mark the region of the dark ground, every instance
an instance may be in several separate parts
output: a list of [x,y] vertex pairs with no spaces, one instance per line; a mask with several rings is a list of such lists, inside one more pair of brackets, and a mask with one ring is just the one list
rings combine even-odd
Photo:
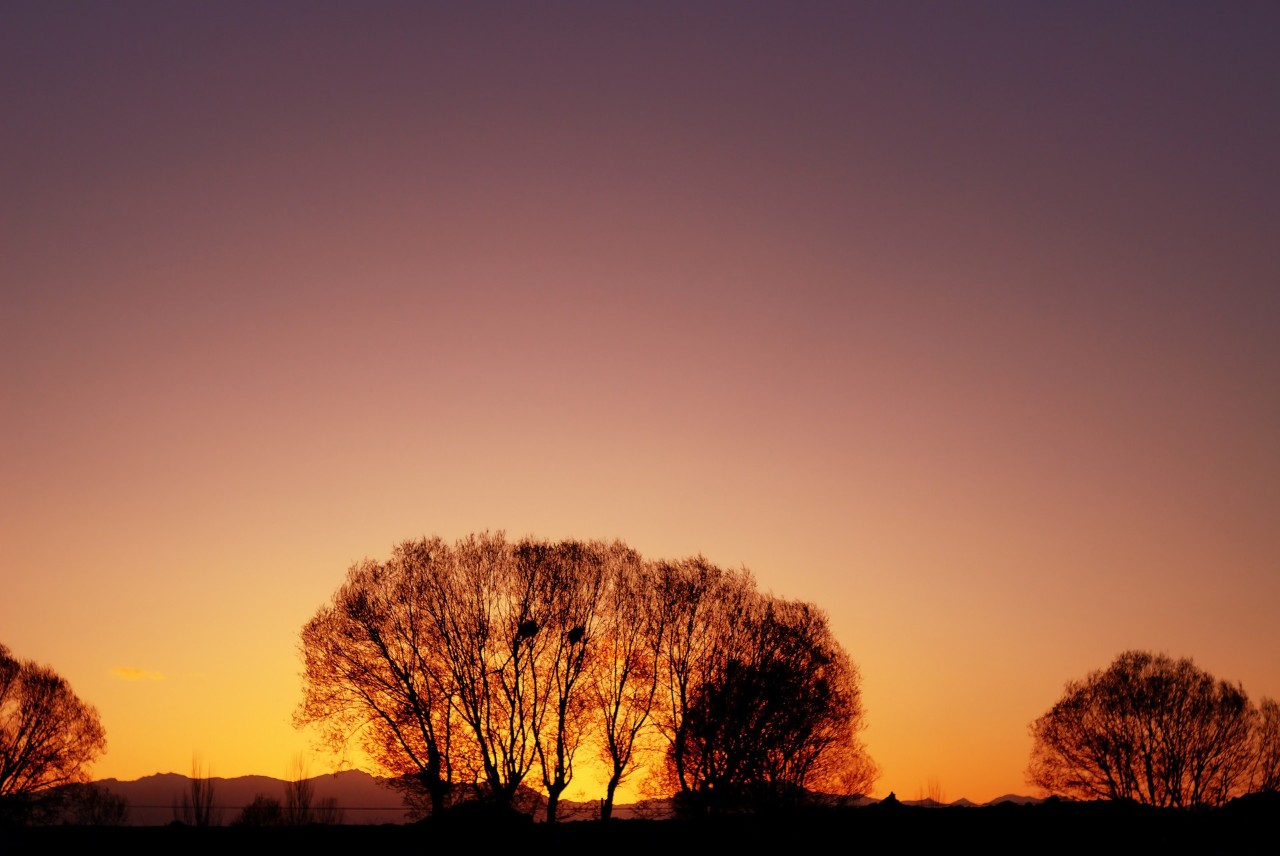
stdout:
[[705,853],[717,856],[739,853],[823,854],[888,853],[1073,854],[1228,854],[1273,852],[1280,834],[1280,793],[1244,798],[1217,810],[1179,811],[1109,803],[1049,803],[1025,806],[1009,804],[977,808],[920,808],[899,805],[805,811],[769,818],[739,816],[700,820],[654,820],[576,821],[555,825],[482,818],[403,825],[282,828],[220,827],[45,827],[0,829],[0,852],[6,856],[31,853],[215,853],[237,856],[258,853],[438,853],[548,853],[599,856],[614,853]]

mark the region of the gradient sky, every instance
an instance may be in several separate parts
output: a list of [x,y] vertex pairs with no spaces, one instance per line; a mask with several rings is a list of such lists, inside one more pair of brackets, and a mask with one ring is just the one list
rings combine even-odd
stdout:
[[[819,603],[862,672],[869,749],[883,771],[874,793],[916,798],[933,782],[949,800],[1027,793],[1028,724],[1057,701],[1063,686],[1134,646],[1185,656],[1257,697],[1280,697],[1280,13],[1276,3],[8,3],[0,7],[0,574],[0,643],[56,669],[100,712],[110,742],[93,775],[126,779],[189,768],[196,754],[214,775],[284,775],[310,741],[289,724],[300,693],[297,633],[358,559],[384,558],[401,539],[502,528],[512,537],[623,539],[651,559],[696,555],[754,572],[762,589]],[[332,757],[311,755],[312,772],[335,769]]]

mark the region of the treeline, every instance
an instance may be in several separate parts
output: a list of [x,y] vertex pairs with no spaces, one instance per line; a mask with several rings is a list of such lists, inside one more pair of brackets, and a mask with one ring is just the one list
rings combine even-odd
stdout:
[[507,808],[530,783],[545,795],[547,821],[555,821],[558,799],[572,780],[576,764],[589,755],[609,771],[600,813],[608,819],[617,787],[641,773],[688,815],[796,804],[812,791],[866,793],[877,774],[857,735],[863,724],[859,673],[816,606],[760,593],[749,571],[723,569],[701,558],[651,562],[621,542],[509,540],[501,533],[477,533],[451,544],[435,538],[403,542],[386,562],[364,561],[350,568],[345,582],[301,631],[305,686],[295,723],[318,726],[329,744],[339,751],[356,741],[387,774],[402,777],[431,814],[439,815],[455,802],[476,797]]
[[[323,739],[338,752],[358,744],[423,815],[476,819],[475,806],[489,822],[534,795],[551,822],[580,762],[601,763],[609,775],[600,795],[600,817],[608,820],[619,785],[642,776],[652,796],[671,797],[678,815],[687,818],[804,807],[814,794],[867,794],[878,773],[858,737],[864,721],[859,674],[817,606],[762,593],[747,570],[725,570],[699,557],[653,562],[620,542],[509,540],[501,533],[480,533],[450,544],[436,538],[402,542],[385,562],[361,561],[302,630],[300,646],[305,666],[297,726],[317,726]],[[1139,650],[1123,652],[1108,668],[1067,684],[1062,698],[1033,724],[1028,781],[1051,795],[1177,810],[1226,806],[1247,793],[1273,802],[1280,787],[1280,705],[1268,697],[1255,704],[1240,685],[1216,679],[1188,660]],[[87,768],[106,746],[99,716],[49,667],[15,657],[0,644],[0,826],[40,823],[122,823],[126,806],[99,787],[87,786]],[[337,820],[335,805],[311,814],[308,791],[278,799],[262,794],[239,819],[244,826],[304,825]],[[195,827],[213,826],[211,783],[196,771],[190,792],[175,803],[174,818]]]

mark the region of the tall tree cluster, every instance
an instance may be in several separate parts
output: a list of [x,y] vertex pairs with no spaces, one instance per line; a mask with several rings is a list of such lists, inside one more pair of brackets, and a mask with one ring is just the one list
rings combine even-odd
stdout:
[[548,821],[556,820],[558,800],[585,758],[602,761],[608,777],[601,814],[608,818],[618,786],[641,770],[666,787],[684,809],[701,812],[767,808],[800,799],[811,790],[866,792],[876,774],[857,737],[863,722],[858,672],[817,607],[759,593],[749,572],[724,570],[700,558],[651,562],[620,542],[507,540],[502,533],[479,533],[449,544],[436,537],[401,543],[386,562],[363,561],[350,569],[343,585],[303,628],[304,693],[295,718],[299,726],[315,725],[334,749],[359,744],[384,771],[412,782],[436,814],[461,795],[479,794],[499,805],[511,806],[522,788],[533,785],[546,796]]

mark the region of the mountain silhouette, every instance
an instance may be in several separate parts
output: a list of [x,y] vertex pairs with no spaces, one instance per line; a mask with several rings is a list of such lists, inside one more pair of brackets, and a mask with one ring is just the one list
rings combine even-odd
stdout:
[[[400,794],[386,787],[387,780],[357,770],[351,770],[307,778],[313,789],[315,803],[328,798],[334,798],[346,824],[405,823],[407,816]],[[175,821],[175,807],[179,805],[184,794],[189,794],[191,779],[185,775],[164,772],[129,781],[110,779],[99,780],[97,784],[129,801],[128,824],[142,826],[164,825]],[[228,778],[212,777],[215,810],[222,824],[229,824],[259,795],[284,801],[286,781],[266,776],[254,775]]]
[[[404,824],[412,820],[400,793],[390,787],[391,780],[356,770],[348,770],[308,778],[316,803],[333,798],[342,814],[342,823],[352,825]],[[113,778],[100,780],[96,783],[129,802],[128,824],[132,826],[161,826],[174,822],[183,795],[190,793],[190,776],[163,772],[127,782]],[[268,776],[252,775],[227,778],[212,777],[215,810],[221,825],[230,824],[258,795],[284,801],[286,781]],[[662,819],[673,815],[671,800],[658,799],[614,806],[614,817]],[[598,818],[598,801],[561,800],[559,818],[566,821]],[[977,807],[975,803],[963,798],[951,803],[943,803],[930,800],[903,800],[901,804],[922,807]],[[823,801],[828,805],[863,806],[879,802],[869,797],[846,798],[830,796]],[[1038,798],[1007,793],[984,804],[1012,803],[1022,805],[1040,803]],[[534,820],[543,820],[540,811]]]

